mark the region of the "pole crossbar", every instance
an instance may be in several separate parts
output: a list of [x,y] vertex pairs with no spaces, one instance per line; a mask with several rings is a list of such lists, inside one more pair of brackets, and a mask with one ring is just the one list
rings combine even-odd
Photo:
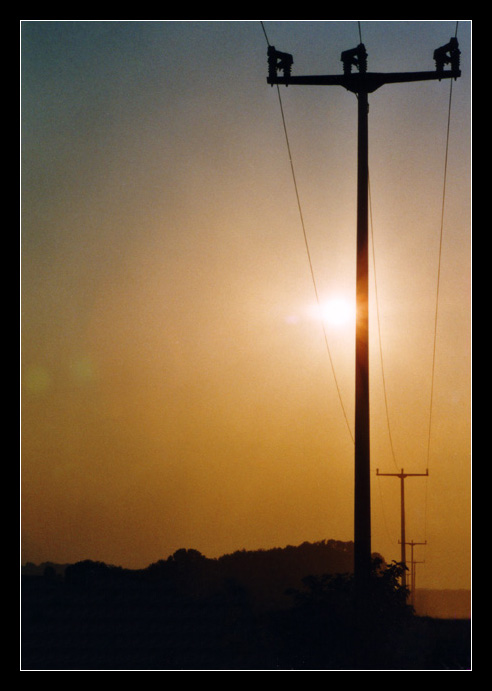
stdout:
[[402,83],[419,81],[438,80],[451,78],[456,79],[462,74],[460,70],[407,72],[397,73],[355,73],[348,75],[330,75],[296,76],[277,77],[267,78],[267,82],[271,85],[277,84],[286,86],[293,85],[310,86],[308,85],[323,86],[339,85],[354,93],[366,92],[371,93],[386,84]]

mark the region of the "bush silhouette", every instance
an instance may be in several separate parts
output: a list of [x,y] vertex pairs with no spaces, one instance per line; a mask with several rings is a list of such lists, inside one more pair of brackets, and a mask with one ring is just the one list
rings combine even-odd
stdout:
[[366,668],[371,669],[392,666],[392,660],[398,656],[397,642],[399,633],[413,618],[413,609],[407,605],[408,591],[401,586],[400,579],[404,567],[396,562],[387,565],[379,557],[372,561],[372,571],[370,580],[362,600],[357,590],[353,573],[313,575],[302,578],[302,589],[289,589],[294,605],[291,615],[281,621],[284,648],[288,655],[296,657],[300,666],[311,666],[315,669]]

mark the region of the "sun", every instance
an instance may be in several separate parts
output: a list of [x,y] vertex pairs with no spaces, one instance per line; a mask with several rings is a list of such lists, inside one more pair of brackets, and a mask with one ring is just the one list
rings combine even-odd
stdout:
[[334,297],[320,303],[319,310],[320,318],[329,325],[335,327],[341,327],[346,325],[353,321],[355,317],[355,305],[345,298],[341,297]]

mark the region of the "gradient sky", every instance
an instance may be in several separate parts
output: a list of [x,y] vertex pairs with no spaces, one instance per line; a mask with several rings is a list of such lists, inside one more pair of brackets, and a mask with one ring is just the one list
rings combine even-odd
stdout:
[[[132,568],[145,567],[184,546],[214,557],[240,549],[271,548],[329,539],[353,540],[354,323],[326,324],[336,383],[324,341],[301,226],[276,88],[267,85],[267,42],[259,20],[69,21],[21,21],[22,155],[22,561],[70,563],[87,558]],[[400,480],[376,476],[376,472],[429,472],[429,477],[405,480],[407,539],[428,544],[415,550],[419,587],[464,588],[470,585],[470,197],[471,21],[458,23],[462,76],[453,86],[442,249],[432,419],[430,412],[435,313],[450,80],[386,86],[370,95],[369,144],[372,216],[380,328],[392,453],[384,400],[373,267],[371,271],[371,355],[372,547],[390,560],[400,558]],[[311,256],[321,300],[337,297],[354,303],[357,97],[341,87],[292,87],[280,90]],[[360,21],[370,71],[434,70],[433,51],[455,35],[456,20]],[[270,43],[294,56],[293,74],[340,74],[340,53],[359,44],[358,21],[263,21]],[[350,423],[347,428],[336,382]]]

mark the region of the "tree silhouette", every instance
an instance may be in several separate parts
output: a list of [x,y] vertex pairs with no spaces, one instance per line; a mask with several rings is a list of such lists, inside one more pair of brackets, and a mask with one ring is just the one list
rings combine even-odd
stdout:
[[380,557],[372,559],[371,579],[364,600],[360,599],[356,590],[353,573],[312,575],[302,578],[302,588],[288,590],[294,602],[292,616],[285,617],[282,623],[284,649],[299,660],[298,665],[316,668],[360,668],[364,665],[369,669],[384,665],[391,666],[391,662],[398,654],[398,650],[394,649],[399,633],[412,619],[413,610],[407,603],[408,591],[401,584],[402,565],[396,562],[386,565]]

